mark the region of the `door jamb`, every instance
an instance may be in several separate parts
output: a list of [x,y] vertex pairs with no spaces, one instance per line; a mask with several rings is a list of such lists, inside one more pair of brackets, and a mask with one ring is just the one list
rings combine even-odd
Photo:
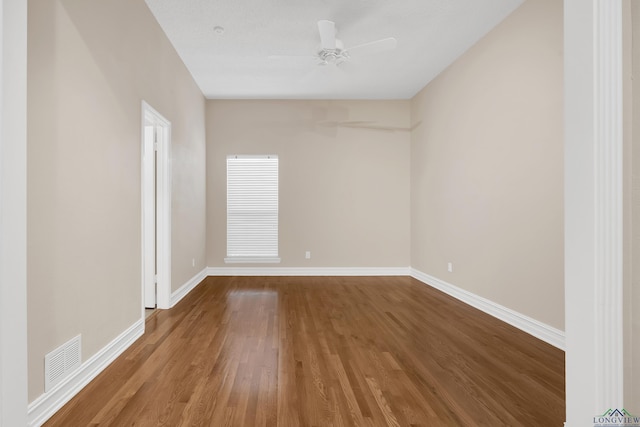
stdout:
[[157,194],[156,234],[157,260],[157,284],[156,307],[162,309],[170,309],[171,281],[171,165],[170,161],[171,145],[171,123],[146,102],[142,100],[142,157],[141,161],[142,167],[142,198],[142,281],[141,285],[142,295],[142,314],[144,318],[144,292],[145,274],[144,267],[145,251],[154,249],[145,247],[145,214],[149,208],[153,209],[153,207],[145,206],[144,188],[145,164],[144,159],[145,145],[144,128],[147,118],[152,117],[157,134],[157,172],[156,176]]

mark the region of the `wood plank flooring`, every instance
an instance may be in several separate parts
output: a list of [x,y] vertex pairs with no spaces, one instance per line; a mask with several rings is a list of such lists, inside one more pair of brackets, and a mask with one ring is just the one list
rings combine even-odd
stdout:
[[159,311],[146,320],[146,334],[44,425],[49,426],[474,426],[562,426],[565,409],[563,352],[411,278],[400,277],[208,277],[172,310]]

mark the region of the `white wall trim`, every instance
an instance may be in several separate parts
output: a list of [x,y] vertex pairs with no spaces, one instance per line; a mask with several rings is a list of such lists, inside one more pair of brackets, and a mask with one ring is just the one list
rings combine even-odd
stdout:
[[182,286],[171,294],[170,302],[170,306],[173,307],[207,277],[207,273],[208,269],[205,268],[190,279]]
[[566,342],[565,374],[566,392],[566,426],[575,427],[591,424],[594,416],[612,408],[623,408],[625,380],[629,377],[624,375],[623,268],[623,240],[622,236],[623,214],[622,154],[623,112],[622,84],[623,74],[622,47],[622,2],[617,0],[564,0],[564,108],[565,150],[564,162],[565,178],[565,318]]
[[26,425],[27,393],[27,243],[27,165],[27,4],[21,0],[0,0],[0,427],[21,426]]
[[170,121],[166,121],[160,125],[163,132],[162,138],[158,138],[157,165],[157,225],[158,229],[157,238],[157,260],[158,264],[157,273],[158,277],[157,292],[157,308],[170,308],[171,281],[172,273],[171,267],[172,263],[172,167],[171,159],[172,155],[172,129]]
[[154,141],[153,132],[146,133],[156,128],[154,123],[155,111],[150,105],[143,100],[141,112],[141,259],[142,267],[141,271],[142,289],[142,305],[141,309],[143,314],[146,307],[156,307],[157,303],[156,286],[156,225],[156,167]]
[[[142,100],[142,131],[144,132],[145,117],[153,122],[157,139],[157,149],[156,166],[157,170],[155,178],[156,189],[156,224],[157,232],[155,245],[157,249],[157,273],[156,304],[158,308],[166,309],[170,308],[171,290],[171,260],[172,213],[171,209],[172,203],[172,166],[171,162],[172,154],[172,123],[150,105]],[[143,249],[146,239],[144,235],[146,218],[144,210],[145,203],[142,199],[143,212],[142,237]],[[141,165],[144,174],[145,163],[143,157]],[[144,295],[144,275],[145,271],[143,268],[143,297]],[[144,267],[145,255],[143,251],[142,259]],[[142,176],[142,185],[144,186],[144,176]],[[143,151],[144,149],[144,136],[143,138]],[[142,195],[144,198],[144,187]]]
[[28,405],[28,427],[38,427],[43,424],[92,380],[138,339],[144,332],[145,320],[141,318],[101,350],[83,363],[75,372],[49,392],[43,394]]
[[415,269],[411,269],[411,276],[416,279],[449,295],[490,315],[515,327],[562,350],[565,348],[565,339],[564,332],[489,300],[422,272]]
[[309,267],[236,267],[209,267],[207,270],[207,276],[408,276],[410,271],[410,267]]
[[596,408],[622,408],[624,404],[623,314],[623,187],[622,183],[623,117],[622,79],[623,75],[622,48],[622,5],[620,1],[597,0],[595,18],[595,60],[598,65],[594,67],[595,141],[596,154],[594,167],[595,183],[595,290],[596,294],[595,319],[596,358],[599,362],[596,371]]

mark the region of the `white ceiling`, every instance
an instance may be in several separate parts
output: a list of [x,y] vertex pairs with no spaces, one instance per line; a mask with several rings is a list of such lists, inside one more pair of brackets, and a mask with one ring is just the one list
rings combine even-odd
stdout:
[[[147,4],[174,46],[206,97],[214,99],[409,99],[525,0],[177,0],[146,0]],[[317,21],[323,19],[336,22],[337,36],[346,48],[388,37],[395,37],[398,46],[393,50],[372,55],[354,56],[346,64],[320,66],[311,56],[316,54],[320,44]],[[274,59],[273,55],[290,55],[299,57]],[[223,35],[216,32],[215,26],[224,28]]]

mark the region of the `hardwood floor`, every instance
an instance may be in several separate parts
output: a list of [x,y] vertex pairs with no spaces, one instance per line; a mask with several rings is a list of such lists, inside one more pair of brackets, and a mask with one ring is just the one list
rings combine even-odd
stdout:
[[49,426],[473,426],[561,426],[564,420],[564,353],[559,350],[409,277],[209,277],[171,310],[159,311],[147,320],[145,335],[45,424]]

